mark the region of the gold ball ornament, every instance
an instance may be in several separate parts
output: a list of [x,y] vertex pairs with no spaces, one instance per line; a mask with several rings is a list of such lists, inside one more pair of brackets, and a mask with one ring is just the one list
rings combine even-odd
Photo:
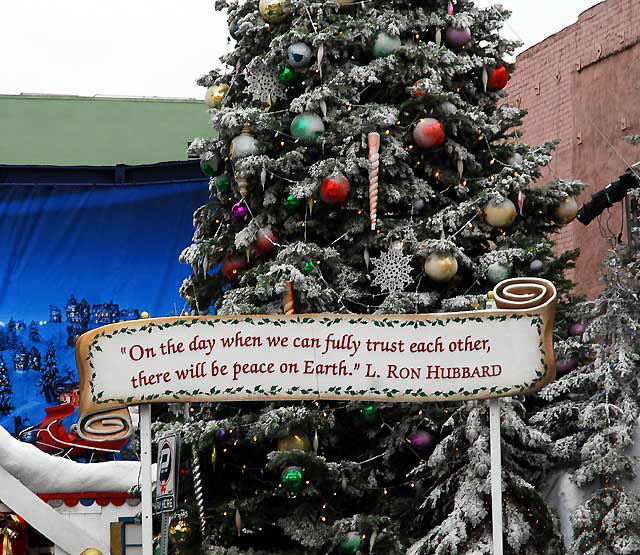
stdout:
[[515,220],[517,214],[515,206],[512,201],[508,199],[504,199],[503,201],[499,202],[492,200],[484,207],[484,213],[485,221],[491,226],[497,228],[505,228],[511,225]]
[[578,203],[574,197],[569,197],[561,202],[555,209],[554,212],[554,218],[557,223],[563,224],[567,224],[571,222],[576,218],[578,210]]
[[337,5],[341,7],[351,6],[352,5],[354,0],[336,0]]
[[289,14],[291,9],[288,0],[260,0],[259,5],[259,11],[265,22],[272,23],[278,23],[283,21]]
[[205,99],[207,106],[211,109],[219,109],[229,89],[229,85],[225,83],[221,83],[216,85],[210,86],[207,90],[206,94]]
[[79,554],[82,555],[103,555],[103,554],[99,549],[95,548],[86,548]]
[[193,531],[192,527],[188,521],[180,519],[173,522],[169,528],[168,532],[169,538],[173,543],[179,545],[183,545],[189,542],[191,538]]
[[434,252],[427,257],[424,264],[424,270],[427,276],[434,281],[443,283],[451,280],[456,275],[458,268],[458,264],[456,258],[449,252]]
[[140,313],[140,318],[143,319],[147,319],[151,316],[150,315],[147,311],[144,311]]
[[277,446],[278,451],[290,451],[294,450],[307,451],[311,451],[311,443],[307,435],[301,432],[293,432],[292,434],[284,438],[278,439]]

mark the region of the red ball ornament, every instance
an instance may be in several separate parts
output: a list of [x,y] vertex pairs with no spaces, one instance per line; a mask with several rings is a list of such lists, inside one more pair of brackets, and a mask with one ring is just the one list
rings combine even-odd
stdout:
[[414,98],[420,98],[424,96],[424,91],[421,87],[425,84],[425,80],[420,79],[422,80],[415,82],[413,86],[415,90],[411,93]]
[[413,133],[413,137],[416,143],[419,146],[424,149],[433,149],[441,146],[444,142],[446,137],[444,127],[442,123],[436,119],[430,118],[426,118],[419,121],[415,127]]
[[343,204],[348,198],[350,191],[350,183],[344,176],[338,175],[332,175],[324,178],[321,184],[319,193],[321,200],[327,204]]
[[271,255],[276,249],[276,243],[278,242],[278,238],[275,232],[268,228],[258,230],[256,242],[254,246],[255,251],[260,255],[265,256]]
[[505,88],[507,84],[509,79],[509,75],[507,70],[504,66],[500,65],[493,70],[490,75],[488,81],[487,86],[489,90],[493,91],[497,91],[501,90]]
[[222,272],[226,279],[230,281],[234,281],[239,277],[239,273],[247,268],[248,264],[245,256],[238,254],[227,254],[222,261]]

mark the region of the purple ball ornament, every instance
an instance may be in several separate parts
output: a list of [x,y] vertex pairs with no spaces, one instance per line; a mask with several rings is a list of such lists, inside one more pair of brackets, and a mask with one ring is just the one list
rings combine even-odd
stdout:
[[577,322],[573,324],[572,324],[569,329],[569,335],[571,336],[578,337],[583,335],[585,331],[585,325],[581,322]]
[[472,36],[471,31],[468,27],[460,29],[452,28],[447,28],[445,35],[446,42],[449,47],[456,48],[460,48],[466,46],[470,41]]
[[217,438],[220,440],[224,440],[227,438],[228,434],[227,430],[224,428],[219,428],[217,432]]
[[576,356],[572,356],[567,358],[558,360],[556,366],[556,372],[558,376],[563,376],[573,371],[578,368],[579,364],[578,360]]
[[235,204],[234,204],[231,210],[232,214],[232,217],[235,222],[243,222],[246,218],[248,213],[247,206],[241,201]]
[[430,433],[424,430],[420,430],[410,435],[407,440],[408,444],[416,451],[420,453],[428,452],[434,447],[435,443],[435,437]]

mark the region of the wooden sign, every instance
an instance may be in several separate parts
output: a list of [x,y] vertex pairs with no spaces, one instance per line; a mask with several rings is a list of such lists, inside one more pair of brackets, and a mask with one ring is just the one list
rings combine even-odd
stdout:
[[320,399],[413,402],[476,399],[526,394],[538,390],[554,377],[555,367],[552,336],[557,291],[549,281],[533,278],[519,278],[499,283],[494,292],[498,310],[437,314],[385,315],[321,314],[294,315],[199,317],[180,317],[130,321],[105,326],[80,336],[75,350],[80,373],[80,431],[86,437],[109,440],[130,433],[126,405],[163,402]]

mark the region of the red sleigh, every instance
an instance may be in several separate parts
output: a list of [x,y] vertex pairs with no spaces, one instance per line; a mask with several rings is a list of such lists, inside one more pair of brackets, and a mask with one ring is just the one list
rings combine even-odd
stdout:
[[48,454],[67,457],[89,456],[89,462],[96,458],[106,458],[113,457],[127,444],[128,438],[112,441],[97,442],[81,438],[73,429],[75,424],[68,432],[61,422],[73,413],[75,406],[71,403],[66,403],[61,405],[45,408],[46,416],[39,424],[22,430],[19,435],[20,440],[30,436],[37,447]]

